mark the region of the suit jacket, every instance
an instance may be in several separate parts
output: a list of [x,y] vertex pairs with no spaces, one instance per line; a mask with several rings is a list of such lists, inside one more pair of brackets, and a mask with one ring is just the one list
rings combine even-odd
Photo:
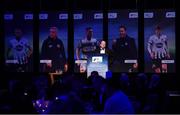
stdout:
[[[108,57],[109,65],[112,65],[113,59],[113,55],[112,51],[108,48],[105,48],[105,54],[109,56]],[[100,54],[100,50],[101,50],[99,46],[96,50],[96,53],[99,54]]]
[[[105,49],[105,53],[106,55],[110,55],[112,53],[110,49],[106,48]],[[101,49],[100,48],[99,46],[96,50],[96,53],[99,54],[100,54]]]
[[119,38],[117,39],[115,44],[113,46],[113,54],[115,58],[115,59],[121,61],[119,60],[132,59],[136,59],[137,57],[137,50],[134,38],[132,38],[128,36],[125,37],[127,38]]

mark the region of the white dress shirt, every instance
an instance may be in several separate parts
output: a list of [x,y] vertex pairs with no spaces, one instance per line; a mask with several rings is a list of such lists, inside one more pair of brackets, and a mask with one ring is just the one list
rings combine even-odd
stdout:
[[101,48],[100,50],[100,54],[105,54],[105,48]]

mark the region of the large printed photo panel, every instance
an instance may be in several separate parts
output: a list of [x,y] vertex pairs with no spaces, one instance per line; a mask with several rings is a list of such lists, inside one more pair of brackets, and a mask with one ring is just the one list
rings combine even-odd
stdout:
[[175,72],[175,57],[176,53],[175,36],[175,16],[176,18],[175,12],[174,10],[160,9],[158,10],[149,10],[145,11],[144,16],[144,52],[145,68],[145,72],[156,73],[171,73]]

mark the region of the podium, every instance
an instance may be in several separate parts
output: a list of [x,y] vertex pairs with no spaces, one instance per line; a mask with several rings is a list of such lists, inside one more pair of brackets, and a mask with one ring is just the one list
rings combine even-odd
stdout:
[[106,73],[108,70],[108,55],[104,54],[92,54],[88,56],[87,63],[87,74],[88,78],[90,76],[92,71],[97,71],[101,77],[102,76],[104,78],[106,78]]

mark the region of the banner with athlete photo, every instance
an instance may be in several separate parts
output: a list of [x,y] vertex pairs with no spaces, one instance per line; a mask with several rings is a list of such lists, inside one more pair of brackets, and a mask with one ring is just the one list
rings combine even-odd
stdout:
[[156,73],[171,73],[175,72],[175,59],[176,51],[175,38],[176,40],[175,33],[175,20],[176,14],[174,10],[162,9],[158,9],[160,10],[146,10],[144,13],[144,52],[145,68],[145,72]]
[[11,72],[32,72],[33,70],[33,28],[33,13],[31,12],[6,12],[4,15],[4,21],[5,39],[5,59],[6,71]]
[[48,12],[42,11],[39,15],[40,26],[39,29],[39,44],[40,62],[40,72],[50,72],[55,73],[53,72],[60,73],[66,71],[67,63],[68,51],[67,53],[68,45],[68,13],[64,11],[54,12]]
[[88,55],[94,53],[99,45],[99,42],[102,38],[103,40],[103,13],[100,11],[75,11],[73,17],[74,15],[74,54],[75,64],[74,71],[80,73],[78,72],[83,73],[87,71],[87,67],[86,69],[87,63]]
[[112,59],[110,59],[112,63],[109,64],[109,69],[113,72],[138,72],[138,29],[138,11],[134,9],[135,10],[126,9],[128,10],[110,10],[108,13],[108,45],[110,50],[112,50]]

